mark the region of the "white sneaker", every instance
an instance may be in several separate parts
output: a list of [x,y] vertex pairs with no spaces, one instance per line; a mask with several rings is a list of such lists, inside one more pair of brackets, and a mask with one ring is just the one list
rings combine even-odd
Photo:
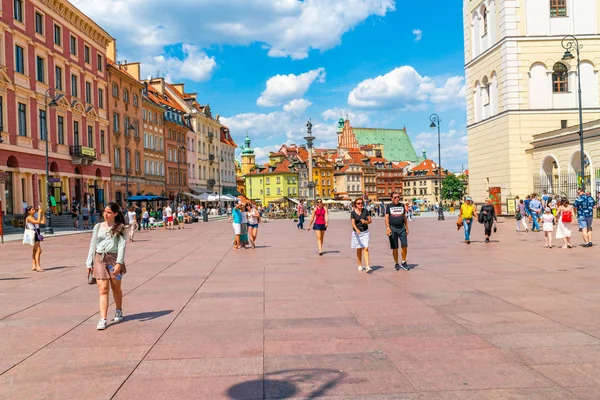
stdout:
[[117,309],[115,315],[115,317],[113,319],[114,322],[119,322],[123,320],[123,314],[121,309]]
[[373,271],[373,269],[369,266],[368,265],[365,269],[366,272],[369,273]]
[[358,271],[362,271],[365,269],[361,266],[358,266]]
[[107,326],[107,320],[105,319],[100,319],[97,325],[97,330],[105,330]]

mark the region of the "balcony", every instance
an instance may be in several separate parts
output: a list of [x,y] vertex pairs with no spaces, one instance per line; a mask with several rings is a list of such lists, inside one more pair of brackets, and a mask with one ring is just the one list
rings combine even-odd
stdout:
[[212,132],[208,132],[207,136],[208,138],[208,142],[211,143],[212,143],[214,137],[214,133]]
[[215,155],[211,154],[208,157],[209,163],[212,165],[215,160]]
[[77,146],[69,146],[69,153],[72,158],[72,163],[78,165],[92,165],[97,158],[95,149],[79,145]]

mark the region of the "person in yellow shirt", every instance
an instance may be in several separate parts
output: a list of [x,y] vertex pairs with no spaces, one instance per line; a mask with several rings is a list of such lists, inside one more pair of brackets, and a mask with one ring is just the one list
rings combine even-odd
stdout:
[[463,220],[465,236],[465,243],[470,244],[470,235],[473,221],[476,211],[476,207],[473,202],[471,197],[465,197],[465,203],[462,204],[460,208],[460,215]]

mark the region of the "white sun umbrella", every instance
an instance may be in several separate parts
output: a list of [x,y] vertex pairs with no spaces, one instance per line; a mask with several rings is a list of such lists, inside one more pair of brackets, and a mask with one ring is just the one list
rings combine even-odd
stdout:
[[208,195],[207,201],[212,202],[218,202],[220,198],[221,200],[222,202],[223,196],[218,197],[220,196],[219,195],[214,193],[212,193]]
[[199,196],[198,197],[200,201],[204,201],[204,202],[208,201],[212,201],[213,200],[209,200],[210,194],[208,193],[204,193]]
[[221,196],[222,201],[227,201],[231,202],[232,201],[236,201],[237,199],[237,198],[231,195],[227,194]]

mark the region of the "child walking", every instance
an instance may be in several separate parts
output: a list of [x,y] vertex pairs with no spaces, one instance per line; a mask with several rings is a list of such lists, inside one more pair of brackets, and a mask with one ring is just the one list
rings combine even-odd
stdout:
[[545,239],[545,248],[552,248],[552,236],[554,228],[555,221],[555,217],[552,213],[550,207],[546,207],[543,215],[542,216],[543,228]]

